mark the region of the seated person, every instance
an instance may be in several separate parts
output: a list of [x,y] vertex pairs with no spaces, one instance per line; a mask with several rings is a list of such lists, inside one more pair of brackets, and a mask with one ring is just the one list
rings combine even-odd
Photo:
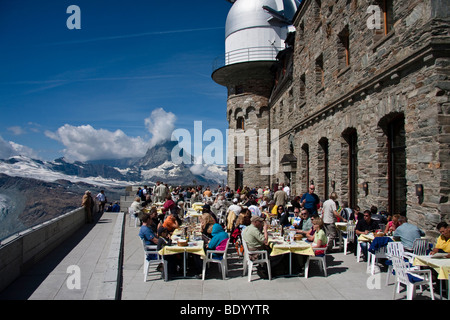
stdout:
[[145,201],[142,202],[141,206],[144,208],[151,204],[152,202],[150,194],[147,194],[145,197]]
[[399,214],[395,214],[392,216],[392,220],[391,220],[388,222],[384,231],[385,234],[389,234],[394,232],[397,229],[399,225],[399,219],[400,215]]
[[178,218],[176,213],[174,214],[169,214],[164,221],[163,225],[161,225],[167,229],[169,233],[171,233],[180,226],[179,225],[177,218]]
[[[226,240],[227,242],[229,237],[228,235],[224,230],[220,224],[216,223],[215,223],[212,228],[212,236],[211,240],[207,243],[206,248],[208,250],[216,250],[220,251],[225,249],[226,245]],[[217,259],[222,260],[223,256],[224,255],[214,253],[213,258]]]
[[300,212],[300,208],[294,207],[294,212],[293,210],[294,216],[293,220],[292,225],[295,229],[299,230],[301,229],[303,224],[303,220],[301,215]]
[[[371,213],[369,210],[365,210],[363,215],[363,219],[358,221],[355,228],[355,237],[359,237],[360,235],[364,234],[366,235],[379,229],[379,226],[377,221],[371,219]],[[368,243],[366,242],[359,242],[360,247],[361,245],[361,250],[364,255],[364,259],[366,262],[368,255]],[[358,250],[355,250],[355,256],[357,251]]]
[[139,219],[142,225],[142,218],[143,218],[145,214],[142,210],[141,202],[141,198],[139,197],[135,197],[135,199],[130,206],[130,210],[131,208],[134,212],[134,215],[139,218]]
[[[158,239],[150,227],[150,221],[151,219],[149,215],[144,215],[142,221],[142,225],[140,228],[139,232],[139,236],[143,241],[145,245],[157,245],[158,241]],[[147,260],[154,260],[158,259],[156,254],[152,254],[147,256]]]
[[116,201],[112,207],[112,212],[120,212],[120,206],[117,201]]
[[450,259],[450,228],[449,226],[445,221],[441,222],[437,225],[437,229],[440,233],[440,235],[437,240],[435,248],[434,248],[430,254],[434,254],[440,252],[442,252],[449,253],[449,254],[445,256]]
[[[324,224],[322,218],[317,218],[319,219],[314,219],[314,221],[313,226],[315,230],[313,243],[312,246],[320,248],[321,247],[327,247],[328,241],[326,234],[324,230]],[[315,251],[315,256],[319,256],[324,254],[324,251],[320,250]]]
[[203,212],[201,218],[201,230],[204,241],[209,241],[212,237],[212,231],[213,225],[217,222],[210,213],[206,212]]
[[[163,258],[166,262],[167,263],[168,275],[169,277],[173,276],[177,274],[177,269],[179,266],[181,270],[182,259],[182,255],[181,253],[179,254],[171,255],[167,255],[163,256]],[[159,251],[165,247],[167,245],[171,246],[170,245],[172,244],[172,240],[170,238],[169,233],[167,229],[161,226],[158,230],[158,237],[157,250]],[[163,271],[162,269],[158,269],[158,270]]]
[[406,251],[412,252],[413,248],[413,244],[415,239],[419,239],[426,234],[416,226],[412,224],[407,223],[407,218],[404,216],[399,216],[399,225],[397,229],[393,232],[394,239],[399,239],[402,243]]
[[166,200],[161,210],[164,213],[169,213],[174,209],[176,208],[176,203],[172,200],[172,196],[170,195],[169,194],[166,198]]
[[[246,242],[249,251],[249,255],[250,259],[255,260],[259,257],[256,255],[252,255],[250,251],[270,250],[269,246],[268,237],[268,225],[262,217],[256,216],[251,216],[251,224],[243,230],[242,235],[243,240]],[[264,270],[262,266],[258,265],[257,270],[258,275],[262,278],[267,279],[268,277],[266,270]]]
[[277,217],[281,226],[289,226],[290,224],[289,218],[289,214],[282,205],[281,205],[277,207]]
[[303,208],[301,211],[300,216],[302,220],[301,229],[296,231],[304,236],[306,236],[313,228],[312,216],[311,218],[308,210]]
[[353,221],[355,221],[355,216],[353,210],[349,207],[348,202],[349,201],[344,201],[343,203],[343,207],[340,213],[340,215],[344,222]]
[[[247,227],[246,227],[242,233],[242,238],[247,244],[250,259],[254,260],[258,258],[258,255],[251,254],[251,250],[252,251],[266,250],[269,254],[271,252],[271,248],[269,247],[268,236],[268,224],[263,217],[253,216],[251,218],[251,224]],[[288,255],[269,256],[270,267],[273,274],[285,274],[288,267],[288,261],[283,261],[286,256],[288,260]],[[268,278],[267,270],[260,265],[257,265],[257,272],[260,277],[265,279]]]
[[[315,215],[312,222],[314,231],[313,235],[308,239],[312,239],[312,248],[319,247],[327,248],[328,239],[324,230],[324,225],[323,221],[319,216]],[[304,268],[306,261],[306,256],[302,255],[295,255],[293,260],[298,266],[294,267],[297,268],[300,276],[304,276]],[[322,256],[326,253],[322,250],[316,250],[314,252],[316,256]],[[309,212],[306,208],[305,210]]]

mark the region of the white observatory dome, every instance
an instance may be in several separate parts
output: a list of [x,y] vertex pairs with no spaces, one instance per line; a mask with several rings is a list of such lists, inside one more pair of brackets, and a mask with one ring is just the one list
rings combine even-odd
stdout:
[[288,30],[299,4],[297,0],[237,0],[233,5],[228,14],[226,22],[226,34],[225,49],[226,53],[225,64],[231,64],[241,62],[269,60],[274,60],[279,50],[283,49]]

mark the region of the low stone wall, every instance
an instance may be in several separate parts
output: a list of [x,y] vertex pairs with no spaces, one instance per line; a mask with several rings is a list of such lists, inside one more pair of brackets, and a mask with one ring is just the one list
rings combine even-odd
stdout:
[[4,289],[24,272],[44,257],[72,235],[81,227],[85,224],[85,212],[84,208],[79,208],[26,230],[2,241],[0,248],[0,292]]

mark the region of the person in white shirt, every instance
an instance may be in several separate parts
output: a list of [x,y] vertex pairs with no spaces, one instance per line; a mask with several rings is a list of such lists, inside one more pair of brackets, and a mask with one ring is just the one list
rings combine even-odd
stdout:
[[323,204],[323,216],[324,228],[328,239],[328,243],[327,252],[331,252],[333,245],[334,241],[337,237],[337,230],[335,224],[339,215],[337,211],[336,203],[335,202],[337,198],[337,194],[333,191],[330,195],[330,199],[326,200]]
[[232,200],[233,204],[227,208],[227,214],[232,211],[236,215],[236,219],[238,217],[242,209],[241,206],[240,206],[237,204],[239,200],[236,198],[235,198]]
[[252,216],[256,216],[261,217],[262,215],[260,210],[257,204],[256,200],[252,199],[254,200],[251,200],[251,204],[248,208],[252,214]]
[[96,198],[99,202],[99,209],[98,213],[103,213],[105,208],[105,205],[107,201],[106,197],[104,193],[104,190],[101,190],[99,194],[96,197]]
[[283,190],[287,195],[289,200],[290,196],[290,188],[288,183],[283,189]]

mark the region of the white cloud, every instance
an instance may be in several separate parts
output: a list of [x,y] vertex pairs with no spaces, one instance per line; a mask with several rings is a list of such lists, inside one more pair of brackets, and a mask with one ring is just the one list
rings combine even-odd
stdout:
[[151,116],[145,119],[145,125],[148,130],[152,135],[150,142],[150,146],[152,147],[160,143],[171,139],[172,132],[174,131],[175,126],[176,116],[171,112],[167,112],[160,108],[152,111]]
[[68,160],[75,160],[84,161],[104,159],[118,159],[132,157],[141,157],[146,153],[148,146],[148,142],[144,141],[141,137],[129,137],[122,130],[117,130],[113,132],[102,129],[95,129],[90,125],[85,125],[76,127],[66,124],[58,129],[55,133],[47,131],[45,133],[47,137],[59,141],[65,146],[64,155]]
[[147,141],[140,137],[129,137],[121,130],[111,131],[103,129],[95,129],[90,125],[74,126],[67,124],[61,127],[55,132],[46,131],[45,135],[54,140],[61,142],[65,147],[63,151],[65,158],[70,161],[87,161],[91,160],[133,158],[143,157],[148,149],[159,143],[170,139],[173,130],[176,117],[172,112],[166,112],[161,108],[153,111],[149,117],[145,119],[145,126],[152,135],[151,141]]
[[26,156],[32,158],[39,158],[37,154],[34,150],[30,148],[16,143],[11,141],[5,141],[0,135],[0,159],[6,159],[15,156],[20,156],[18,155]]
[[19,126],[14,126],[7,128],[7,129],[15,135],[20,135],[25,133],[25,130]]

